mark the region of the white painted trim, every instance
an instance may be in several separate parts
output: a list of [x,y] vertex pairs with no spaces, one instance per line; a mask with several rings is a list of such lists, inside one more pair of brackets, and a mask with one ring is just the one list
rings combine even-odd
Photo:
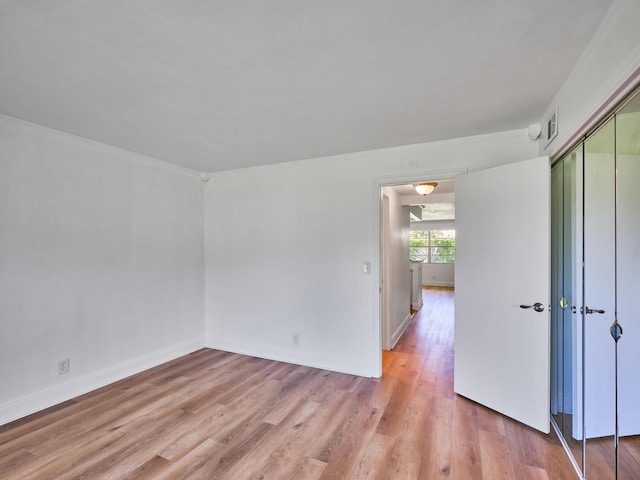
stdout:
[[372,337],[370,359],[371,367],[376,369],[377,377],[382,377],[382,371],[383,328],[382,321],[383,317],[382,290],[383,287],[381,282],[382,278],[383,253],[382,248],[382,218],[383,212],[382,201],[383,203],[382,181],[374,181],[372,187],[373,216],[372,221],[372,226],[373,230],[371,239],[373,256],[372,269],[373,281],[371,284],[371,303],[372,307],[371,335]]
[[[364,360],[354,364],[353,360],[349,358],[308,352],[293,348],[286,348],[254,342],[240,341],[233,339],[208,336],[206,342],[206,347],[249,356],[321,369],[364,377],[377,377],[381,375],[371,371],[369,362]],[[352,365],[346,369],[345,365]]]
[[[402,176],[392,175],[374,177],[372,188],[373,215],[372,222],[372,240],[374,256],[374,261],[372,267],[373,280],[371,294],[371,304],[379,306],[373,309],[372,328],[372,349],[370,362],[378,368],[376,377],[382,376],[382,297],[381,293],[382,261],[381,234],[382,196],[382,186],[407,184],[418,180],[427,181],[454,178],[469,171],[467,167],[447,169],[438,170],[434,169],[416,169]],[[518,134],[522,135],[522,130],[518,130]],[[508,132],[511,136],[514,132]]]
[[461,168],[450,169],[416,169],[407,174],[399,176],[382,176],[374,178],[374,183],[378,189],[384,186],[402,185],[412,183],[418,180],[427,181],[431,181],[447,179],[453,179],[458,176],[470,172],[466,166]]
[[423,283],[423,287],[449,287],[454,288],[456,283],[452,282],[429,282],[427,283]]
[[411,307],[413,310],[417,310],[421,309],[424,303],[422,298],[420,298],[418,302],[414,303],[412,303]]
[[2,425],[58,404],[128,377],[195,351],[204,347],[204,337],[199,337],[133,359],[58,385],[0,404],[0,425]]
[[395,348],[397,343],[411,322],[412,317],[409,312],[405,318],[398,327],[392,334],[391,339],[391,349]]
[[389,197],[383,190],[381,196],[382,207],[381,214],[381,266],[381,293],[380,297],[381,307],[381,315],[380,319],[382,326],[382,334],[381,341],[383,349],[391,348],[391,334],[390,330],[391,316],[390,300],[392,296],[391,293],[391,281],[384,282],[384,278],[387,278],[389,270],[389,252],[390,228],[388,224],[390,219],[389,208]]

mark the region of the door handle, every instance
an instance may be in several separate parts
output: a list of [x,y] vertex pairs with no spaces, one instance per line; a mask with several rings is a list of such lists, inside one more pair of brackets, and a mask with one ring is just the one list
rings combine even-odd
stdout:
[[582,308],[581,309],[581,313],[587,312],[585,313],[588,314],[593,314],[595,313],[600,314],[604,314],[605,312],[605,310],[599,309],[592,309],[587,306],[586,306]]
[[520,305],[520,308],[524,309],[528,309],[532,308],[534,311],[539,312],[543,312],[544,310],[544,306],[542,303],[538,302],[537,302],[532,305]]

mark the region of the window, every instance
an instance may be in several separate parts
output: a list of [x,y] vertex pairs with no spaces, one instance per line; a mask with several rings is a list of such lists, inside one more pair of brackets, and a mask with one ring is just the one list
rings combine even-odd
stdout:
[[422,260],[425,263],[440,264],[455,263],[455,230],[424,230],[422,231],[412,231],[410,235],[410,259],[416,261]]

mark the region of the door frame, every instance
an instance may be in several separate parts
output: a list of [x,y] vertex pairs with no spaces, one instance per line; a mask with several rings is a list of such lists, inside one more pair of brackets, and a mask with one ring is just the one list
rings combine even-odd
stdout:
[[390,339],[391,335],[390,330],[390,299],[391,295],[390,288],[390,282],[385,280],[389,273],[389,243],[390,238],[389,215],[390,201],[389,196],[382,192],[381,197],[382,202],[381,221],[381,276],[380,280],[381,286],[381,320],[382,330],[381,337],[382,349],[390,349]]
[[373,240],[375,256],[372,272],[373,276],[372,283],[372,297],[374,301],[373,313],[374,317],[372,324],[373,328],[373,343],[374,349],[371,353],[371,365],[375,366],[374,377],[382,377],[383,324],[382,320],[384,311],[382,275],[383,257],[382,245],[383,207],[383,196],[382,187],[402,185],[423,181],[436,181],[446,179],[453,179],[459,175],[468,173],[468,167],[462,168],[414,170],[409,174],[398,176],[399,175],[380,176],[373,179],[372,191],[373,211]]

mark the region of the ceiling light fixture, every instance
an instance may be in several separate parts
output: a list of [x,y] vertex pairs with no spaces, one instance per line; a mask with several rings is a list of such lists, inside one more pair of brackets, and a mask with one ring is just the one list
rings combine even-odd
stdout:
[[435,182],[427,182],[429,183],[425,183],[415,184],[414,186],[417,192],[422,195],[427,195],[433,192],[435,188],[439,185]]

